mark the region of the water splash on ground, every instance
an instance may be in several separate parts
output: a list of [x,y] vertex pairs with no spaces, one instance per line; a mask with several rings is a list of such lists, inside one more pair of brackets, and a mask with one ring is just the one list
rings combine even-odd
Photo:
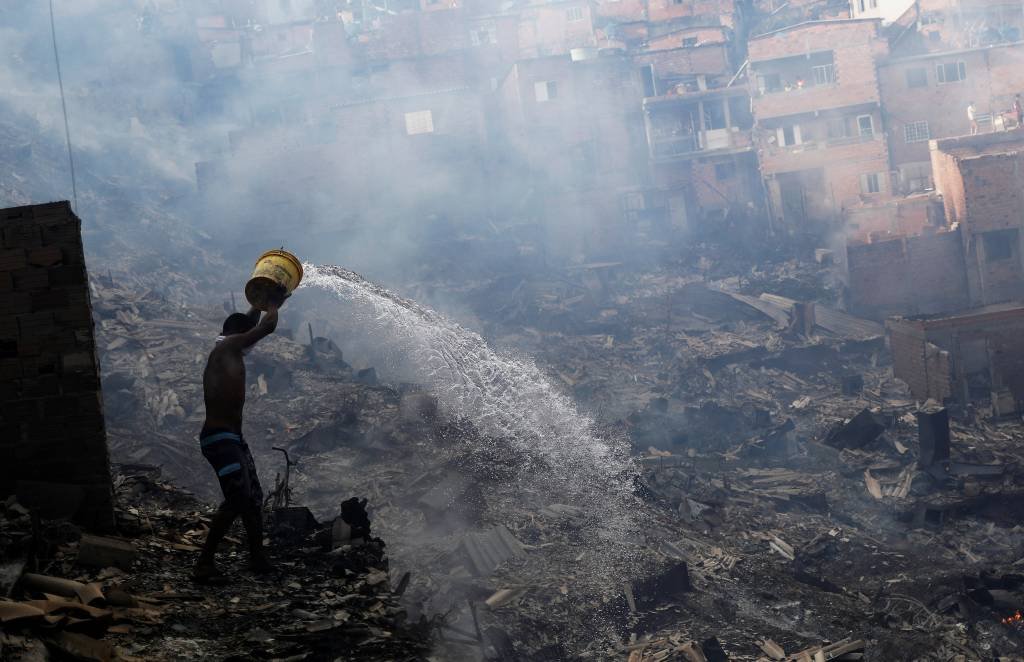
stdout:
[[636,555],[640,546],[643,510],[634,494],[634,470],[625,438],[598,434],[592,419],[580,413],[572,400],[555,388],[541,369],[529,358],[493,350],[481,337],[430,309],[395,294],[342,267],[305,264],[303,287],[327,290],[345,303],[347,316],[402,359],[419,383],[431,391],[449,418],[468,420],[484,437],[463,450],[466,455],[478,454],[487,461],[502,457],[513,458],[514,474],[484,487],[491,492],[500,492],[502,513],[518,510],[534,512],[549,504],[566,504],[586,513],[589,520],[569,558],[536,551],[531,557],[561,576],[572,575],[597,591],[616,590],[636,568]]

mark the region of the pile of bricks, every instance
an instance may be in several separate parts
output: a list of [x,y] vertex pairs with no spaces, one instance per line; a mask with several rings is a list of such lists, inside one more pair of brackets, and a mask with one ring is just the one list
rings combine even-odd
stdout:
[[0,444],[0,495],[17,494],[22,504],[39,509],[44,516],[69,516],[89,526],[107,527],[113,520],[111,482],[98,367],[96,359],[89,288],[81,236],[81,223],[66,201],[0,210]]

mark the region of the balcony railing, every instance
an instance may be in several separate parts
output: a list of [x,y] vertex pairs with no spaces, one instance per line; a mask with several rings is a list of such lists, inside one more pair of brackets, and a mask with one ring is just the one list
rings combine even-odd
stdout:
[[650,146],[650,153],[653,158],[669,158],[699,152],[708,152],[726,149],[740,149],[753,146],[748,132],[729,129],[719,129],[700,132],[696,134],[661,138],[653,137]]
[[695,152],[701,149],[697,136],[693,135],[686,136],[652,140],[651,149],[652,156],[656,157],[670,157]]

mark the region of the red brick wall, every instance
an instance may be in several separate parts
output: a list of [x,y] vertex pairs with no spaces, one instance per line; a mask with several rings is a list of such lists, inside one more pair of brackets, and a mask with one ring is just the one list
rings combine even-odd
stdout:
[[606,17],[631,20],[636,21],[643,20],[646,12],[646,2],[643,0],[619,0],[617,1],[610,1],[598,2],[596,6],[596,14],[601,17]]
[[79,221],[65,202],[0,210],[0,388],[0,496],[22,491],[23,480],[50,485],[52,490],[80,489],[82,502],[77,517],[88,525],[105,527],[113,524],[112,496],[99,370],[95,353],[92,313]]
[[921,401],[932,398],[941,403],[953,396],[954,382],[950,353],[925,340],[924,332],[915,324],[898,320],[890,320],[887,324],[889,344],[893,359],[893,372],[896,377],[907,383],[914,397]]
[[962,177],[965,212],[963,219],[965,229],[972,233],[1021,227],[1021,217],[1024,204],[1024,138],[1019,143],[1020,153],[991,155],[960,159],[958,163]]
[[966,202],[963,181],[960,175],[956,158],[952,155],[933,148],[930,152],[932,167],[933,177],[937,193],[942,196],[947,222],[951,224],[957,223],[965,219],[966,209]]
[[688,0],[679,4],[671,0],[648,0],[648,19],[652,22],[659,22],[688,17],[717,17],[722,24],[728,27],[732,27],[734,23],[734,17],[736,10],[734,0]]
[[469,46],[469,33],[465,10],[461,9],[451,9],[446,11],[426,12],[404,12],[384,17],[379,28],[360,37],[364,47],[366,57],[371,60],[389,60],[442,54],[465,49]]
[[880,320],[892,315],[906,315],[929,314],[958,310],[968,306],[968,297],[961,237],[959,231],[895,239],[866,244],[852,244],[847,247],[850,310],[856,314]]
[[[596,47],[597,39],[593,24],[593,9],[590,3],[583,0],[577,3],[563,2],[550,5],[531,5],[522,9],[519,18],[519,59],[540,57],[568,53],[571,49],[581,47]],[[578,8],[582,13],[582,20],[568,20],[568,12],[570,8]]]
[[713,44],[704,46],[647,52],[633,55],[634,66],[639,67],[653,63],[656,76],[662,77],[681,76],[693,74],[723,75],[730,72],[727,47],[723,44]]
[[[932,152],[933,170],[950,222],[958,221],[962,228],[968,280],[972,305],[982,305],[1024,298],[1024,222],[1021,213],[1024,203],[1024,138],[1014,131],[936,141]],[[1011,247],[1011,258],[988,259],[985,252],[983,233],[1008,229],[1018,229],[1018,244]],[[986,150],[1006,153],[974,154]]]
[[[1019,342],[1024,330],[1024,308],[1016,307],[1001,310],[981,309],[954,317],[924,320],[890,320],[887,324],[894,361],[894,374],[908,383],[917,398],[932,397],[939,400],[950,397],[959,399],[967,392],[968,369],[990,374],[992,388],[1008,387],[1018,404],[1024,401],[1024,346]],[[968,362],[968,351],[978,355]]]
[[915,236],[920,234],[929,223],[929,210],[932,198],[926,195],[898,198],[846,208],[844,212],[846,236],[866,243],[873,236],[878,237],[886,235]]
[[675,49],[683,47],[683,39],[698,39],[697,43],[702,45],[713,44],[724,44],[728,42],[727,31],[723,28],[697,28],[678,30],[668,34],[650,39],[645,50],[651,51]]

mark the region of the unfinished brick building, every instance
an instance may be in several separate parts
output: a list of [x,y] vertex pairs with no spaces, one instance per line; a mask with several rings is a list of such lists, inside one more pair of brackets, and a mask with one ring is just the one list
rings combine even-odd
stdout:
[[893,319],[886,322],[894,363],[894,375],[908,384],[914,396],[922,401],[930,398],[942,403],[956,403],[963,404],[985,400],[991,402],[997,414],[1004,415],[1020,411],[1024,398],[1024,345],[1020,342],[1024,329],[1024,308],[1016,304],[999,304],[952,315],[913,319]]
[[0,210],[0,377],[0,449],[4,458],[0,465],[0,497],[16,493],[23,504],[40,509],[44,516],[70,516],[87,525],[102,528],[113,524],[112,490],[88,283],[78,217],[73,214],[67,201]]
[[880,36],[878,19],[813,21],[755,37],[749,41],[749,84],[756,121],[754,138],[775,221],[793,231],[821,235],[837,229],[842,208],[862,199],[890,195],[888,152],[881,120],[879,89],[874,60],[887,53],[887,42]]
[[931,141],[931,156],[937,192],[942,195],[947,220],[950,225],[958,225],[961,233],[969,301],[975,306],[1024,299],[1024,261],[1021,242],[1024,231],[1024,218],[1021,213],[1024,203],[1024,135],[1015,131]]

